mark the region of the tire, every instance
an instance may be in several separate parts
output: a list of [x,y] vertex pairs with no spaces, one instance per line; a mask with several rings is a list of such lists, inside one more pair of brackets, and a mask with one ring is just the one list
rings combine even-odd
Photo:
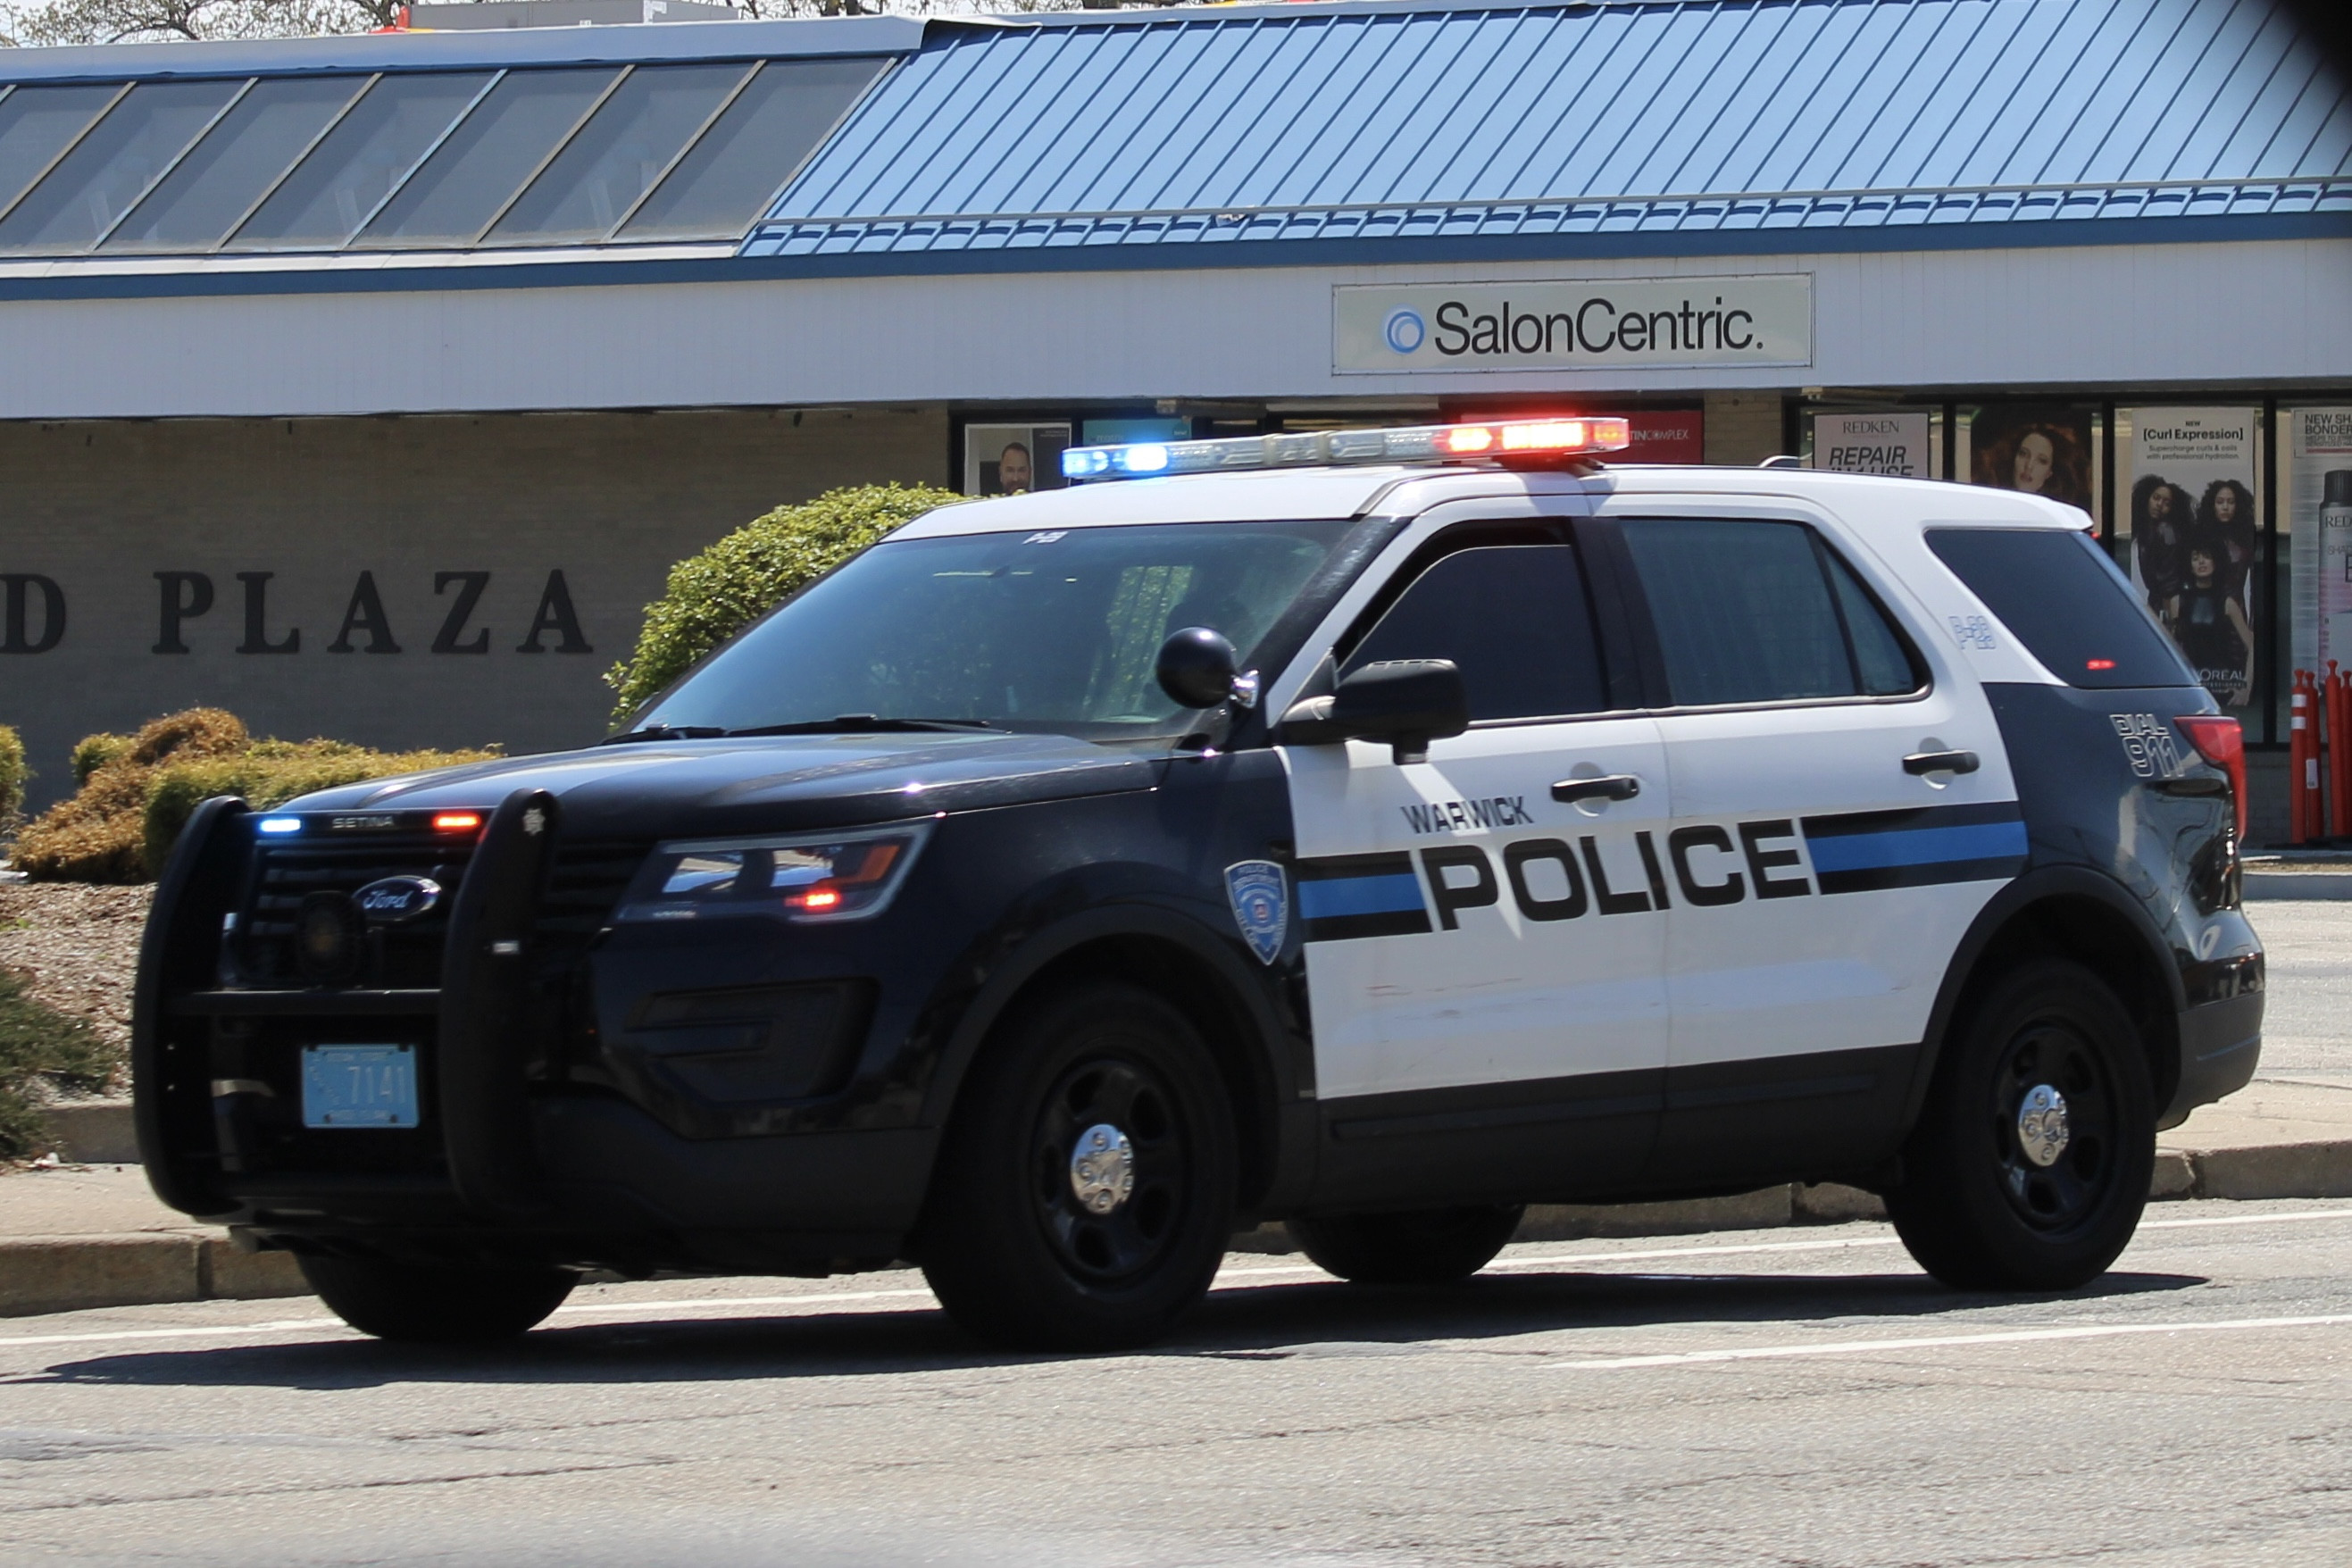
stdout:
[[[2130,1241],[2147,1201],[2154,1159],[2155,1115],[2148,1067],[2139,1037],[2117,999],[2096,975],[2073,962],[2037,959],[2003,973],[1965,1007],[1945,1048],[1919,1123],[1904,1146],[1902,1185],[1885,1195],[1891,1219],[1911,1256],[1934,1277],[1955,1289],[2051,1291],[2079,1288],[2105,1271]],[[2026,1100],[2039,1088],[2055,1089],[2063,1097],[2065,1137],[2047,1164],[2029,1144]]]
[[[1233,1112],[1225,1085],[1199,1036],[1181,1012],[1155,994],[1123,984],[1096,983],[1055,993],[1018,1017],[971,1071],[947,1131],[913,1250],[934,1292],[958,1325],[992,1344],[1029,1349],[1097,1350],[1138,1346],[1160,1338],[1206,1293],[1231,1232],[1236,1166]],[[1126,1137],[1124,1152],[1109,1134],[1097,1149],[1096,1130],[1108,1126]]]
[[1475,1274],[1496,1256],[1517,1230],[1525,1206],[1510,1205],[1292,1219],[1287,1224],[1309,1259],[1328,1272],[1350,1282],[1370,1284],[1441,1284],[1459,1281]]
[[421,1267],[379,1260],[303,1255],[298,1259],[304,1277],[326,1305],[350,1326],[377,1338],[398,1342],[446,1345],[491,1343],[518,1337],[546,1319],[572,1291],[578,1276],[561,1268]]

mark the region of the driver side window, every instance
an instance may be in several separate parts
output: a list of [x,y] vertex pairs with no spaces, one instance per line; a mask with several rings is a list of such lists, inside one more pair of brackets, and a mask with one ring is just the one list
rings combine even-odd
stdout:
[[1451,659],[1459,668],[1467,689],[1473,722],[1604,712],[1611,706],[1585,584],[1573,546],[1562,542],[1468,548],[1441,558],[1423,571],[1381,616],[1341,666],[1342,676],[1372,662],[1395,659]]

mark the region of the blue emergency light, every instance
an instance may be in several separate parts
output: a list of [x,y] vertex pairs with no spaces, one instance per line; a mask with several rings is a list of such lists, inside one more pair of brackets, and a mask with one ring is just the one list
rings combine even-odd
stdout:
[[1342,429],[1215,439],[1068,447],[1061,454],[1063,474],[1072,481],[1326,466],[1485,460],[1511,466],[1548,464],[1624,450],[1631,445],[1626,419],[1578,417],[1366,429]]

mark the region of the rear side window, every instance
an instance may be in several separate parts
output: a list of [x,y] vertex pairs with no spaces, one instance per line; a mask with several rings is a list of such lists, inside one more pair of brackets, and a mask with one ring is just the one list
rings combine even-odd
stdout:
[[1655,626],[1675,705],[1702,706],[1907,694],[1921,686],[1916,666],[1903,638],[1851,571],[1802,524],[1738,520],[1628,519],[1622,528]]
[[1474,721],[1532,718],[1601,711],[1608,707],[1605,682],[1582,577],[1573,548],[1566,543],[1467,548],[1439,559],[1410,584],[1348,658],[1342,673],[1381,660],[1434,658],[1453,659],[1464,677]]
[[1932,550],[2045,667],[2075,687],[2092,689],[2189,686],[2197,683],[2193,674],[2149,616],[2117,568],[2087,535],[2074,530],[1929,529],[1925,538]]

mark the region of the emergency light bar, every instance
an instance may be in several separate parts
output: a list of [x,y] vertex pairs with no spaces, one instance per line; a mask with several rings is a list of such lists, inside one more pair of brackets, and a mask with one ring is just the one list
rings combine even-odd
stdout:
[[1621,417],[1506,421],[1373,429],[1342,429],[1228,438],[1068,447],[1062,454],[1062,472],[1071,481],[1338,465],[1412,463],[1475,459],[1534,464],[1621,451],[1631,446],[1628,420]]

